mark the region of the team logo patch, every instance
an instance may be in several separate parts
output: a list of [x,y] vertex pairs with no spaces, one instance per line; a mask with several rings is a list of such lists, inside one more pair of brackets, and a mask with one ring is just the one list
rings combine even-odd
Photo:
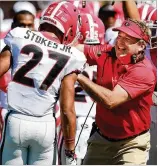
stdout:
[[130,23],[129,22],[125,22],[124,26],[125,25],[126,26],[130,26]]

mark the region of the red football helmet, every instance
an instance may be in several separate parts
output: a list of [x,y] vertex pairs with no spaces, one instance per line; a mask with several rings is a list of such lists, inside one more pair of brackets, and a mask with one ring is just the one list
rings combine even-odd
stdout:
[[96,16],[88,14],[82,14],[80,15],[81,19],[81,23],[80,32],[81,32],[79,40],[80,43],[89,44],[104,44],[105,38],[104,40],[105,30],[104,25],[102,21]]
[[138,9],[141,19],[142,20],[157,20],[156,10],[158,10],[156,8],[149,4],[139,4]]
[[69,2],[76,6],[76,7],[79,11],[81,13],[85,13],[86,15],[86,13],[94,15],[94,11],[95,13],[94,8],[91,4],[91,3],[84,0],[68,0],[68,2]]
[[48,7],[45,11],[41,18],[40,23],[40,25],[44,23],[48,23],[53,25],[56,27],[64,34],[63,41],[62,43],[64,44],[68,44],[72,43],[75,38],[76,38],[78,30],[78,13],[79,15],[77,8],[71,3],[64,1],[60,2],[55,2],[48,6]]
[[147,24],[151,30],[152,34],[150,42],[150,49],[156,48],[157,46],[157,9],[151,5],[149,4],[141,4],[138,8],[139,13],[141,17],[141,20],[144,20]]

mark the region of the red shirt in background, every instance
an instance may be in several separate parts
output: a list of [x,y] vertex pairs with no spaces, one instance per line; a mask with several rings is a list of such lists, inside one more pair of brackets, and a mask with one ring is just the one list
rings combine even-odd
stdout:
[[[149,60],[145,58],[144,60],[137,63],[126,66],[119,63],[121,62],[116,58],[115,49],[108,49],[111,47],[105,46],[85,46],[84,51],[87,58],[87,62],[91,65],[97,65],[97,84],[102,86],[111,90],[118,84],[124,89],[125,89],[132,98],[133,99],[115,108],[110,110],[100,103],[97,103],[96,114],[96,123],[99,128],[104,135],[111,138],[117,139],[121,139],[136,135],[150,128],[150,107],[152,103],[152,95],[156,82],[156,71],[155,69]],[[100,57],[98,57],[100,50],[103,50]]]
[[7,92],[7,88],[8,84],[11,80],[11,75],[9,70],[7,73],[6,73],[1,77],[0,78],[0,90],[1,90],[6,93]]
[[156,68],[157,68],[157,48],[153,49],[151,49],[150,52],[150,56],[152,61]]

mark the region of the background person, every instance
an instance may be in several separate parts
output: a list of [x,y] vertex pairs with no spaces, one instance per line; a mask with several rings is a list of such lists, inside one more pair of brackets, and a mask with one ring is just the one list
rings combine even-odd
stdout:
[[[0,99],[1,103],[0,110],[0,118],[1,128],[1,132],[2,132],[4,120],[6,115],[8,111],[7,110],[7,89],[8,85],[11,80],[11,71],[8,71],[7,73],[3,75],[0,79],[0,97],[1,95]],[[33,30],[34,28],[34,21],[35,17],[34,16],[31,12],[24,10],[19,10],[21,11],[17,12],[13,18],[13,23],[12,21],[11,29],[18,27],[29,28]],[[2,45],[1,45],[2,47],[0,51],[1,51],[5,46],[4,40],[2,39],[0,40]],[[2,44],[3,42],[4,44]]]
[[[77,122],[76,135],[76,140],[75,144],[77,144],[75,150],[77,162],[77,164],[81,164],[86,153],[87,147],[87,141],[89,137],[92,126],[92,122],[94,122],[94,120],[96,112],[96,105],[90,96],[82,89],[80,85],[76,82],[75,87],[75,108],[77,119],[76,124]],[[104,44],[104,37],[105,31],[104,26],[101,20],[96,16],[85,13],[84,14],[81,10],[80,19],[81,24],[80,29],[80,36],[78,40],[78,42],[83,44],[95,45]],[[87,63],[82,73],[91,80],[95,82],[96,81],[96,77],[97,65],[91,66],[90,67]],[[59,150],[59,160],[61,164],[65,164],[65,158],[63,140],[63,136],[61,131],[59,131],[59,138],[58,142]],[[93,107],[92,108],[88,117],[87,116],[89,111],[91,107]],[[81,129],[82,131],[81,135],[80,136]],[[86,118],[86,123],[85,121]]]
[[32,30],[34,30],[34,24],[35,16],[30,12],[26,10],[22,10],[18,12],[17,12],[14,17],[13,20],[13,24],[12,22],[11,29],[18,27],[27,28],[28,28]]

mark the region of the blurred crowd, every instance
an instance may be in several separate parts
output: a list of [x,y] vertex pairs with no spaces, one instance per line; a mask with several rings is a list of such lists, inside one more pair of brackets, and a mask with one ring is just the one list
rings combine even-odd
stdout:
[[[105,28],[105,41],[111,44],[114,44],[115,39],[117,36],[117,32],[112,31],[112,28],[115,27],[120,26],[124,19],[124,14],[121,2],[117,1],[115,3],[112,1],[87,1],[85,6],[86,7],[82,7],[82,2],[78,0],[74,1],[75,6],[79,7],[83,13],[88,13],[97,16],[103,21]],[[41,17],[42,13],[44,13],[44,9],[53,1],[40,1],[34,2],[20,1],[10,2],[13,4],[12,9],[8,9],[7,17],[8,15],[9,17],[12,13],[12,17],[8,18],[5,17],[6,9],[8,5],[4,5],[6,6],[2,8],[0,8],[0,20],[1,24],[0,31],[0,41],[1,39],[0,51],[4,46],[4,44],[3,39],[8,32],[11,28],[11,23],[12,25],[14,15],[19,12],[22,11],[27,11],[31,13],[34,17],[34,25],[33,25],[35,30],[38,30],[40,17]],[[147,21],[151,27],[155,29],[155,30],[151,31],[153,32],[153,37],[157,36],[156,35],[156,25],[157,17],[156,0],[145,1],[137,0],[136,2],[138,7],[141,19]],[[156,66],[156,58],[155,56],[151,56],[150,58],[154,58],[153,62]],[[13,11],[11,12],[9,14],[9,11]]]
[[[117,1],[114,4],[114,1],[86,1],[74,0],[74,5],[78,7],[84,13],[90,14],[96,16],[97,16],[101,19],[102,23],[100,23],[100,28],[104,24],[105,32],[104,37],[105,41],[102,41],[111,44],[109,45],[114,45],[118,32],[112,30],[113,28],[121,25],[124,20],[124,13],[121,2]],[[4,47],[5,45],[3,40],[6,35],[10,30],[12,28],[17,24],[21,24],[20,19],[15,17],[19,12],[30,15],[32,22],[28,23],[28,27],[33,29],[38,30],[40,18],[44,12],[46,8],[53,1],[37,1],[36,6],[30,1],[15,1],[13,4],[12,9],[14,13],[10,18],[5,18],[4,8],[0,8],[0,52]],[[137,0],[136,2],[139,12],[141,20],[143,20],[147,22],[152,31],[152,36],[150,44],[146,50],[147,57],[151,60],[153,64],[157,67],[157,15],[156,0],[145,1]],[[157,124],[157,113],[156,109],[157,101],[156,95],[157,89],[155,86],[155,92],[153,98],[154,103],[151,109],[152,122],[151,131],[154,131],[151,139],[152,143],[151,154],[151,160],[149,164],[155,164],[156,162],[156,133],[157,128],[155,127]],[[0,90],[0,108],[6,108],[7,104],[6,100],[6,94]],[[60,119],[57,117],[57,123],[60,123]],[[81,36],[79,40],[83,40]],[[5,81],[11,81],[9,79]],[[2,112],[5,114],[5,111]],[[7,6],[4,7],[7,8]]]

